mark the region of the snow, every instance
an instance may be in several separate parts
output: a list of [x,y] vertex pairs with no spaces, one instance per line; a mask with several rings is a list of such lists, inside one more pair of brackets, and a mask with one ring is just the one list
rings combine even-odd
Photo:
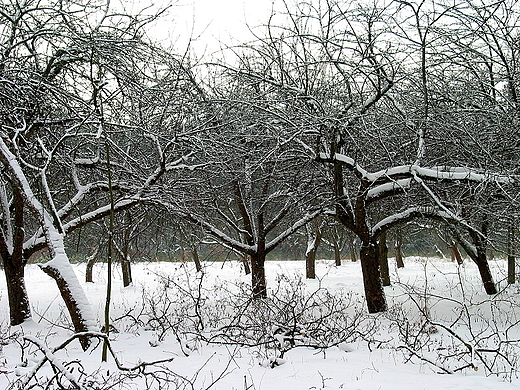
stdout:
[[410,177],[406,179],[401,179],[382,184],[370,189],[367,194],[367,198],[370,199],[376,198],[387,193],[391,193],[395,191],[409,189],[410,187],[411,181]]
[[[416,175],[422,178],[428,179],[441,180],[467,181],[478,182],[493,182],[501,184],[512,184],[517,182],[519,178],[518,175],[504,175],[489,173],[480,173],[471,168],[457,167],[438,167],[428,168],[413,164],[392,167],[371,173],[365,170],[355,163],[355,159],[342,154],[337,153],[333,155],[333,160],[341,162],[350,168],[358,172],[364,180],[371,182],[375,182],[383,178],[387,178],[403,176],[412,176]],[[320,153],[320,159],[327,160],[332,157],[324,153]]]
[[[519,388],[520,382],[515,371],[509,376],[487,376],[481,363],[474,357],[478,371],[467,368],[450,375],[437,374],[441,369],[409,355],[403,348],[397,348],[403,339],[397,330],[399,323],[413,323],[419,319],[410,296],[426,307],[432,322],[451,324],[453,329],[465,342],[470,343],[472,334],[478,334],[478,327],[491,328],[502,334],[507,330],[509,339],[520,339],[520,328],[507,326],[517,322],[520,316],[518,286],[501,291],[495,300],[490,300],[480,285],[476,267],[468,262],[461,266],[442,259],[405,258],[406,268],[392,272],[393,285],[386,288],[391,315],[362,315],[356,320],[352,317],[347,321],[359,321],[355,330],[364,333],[365,337],[352,337],[326,349],[314,349],[305,347],[289,348],[283,357],[277,356],[275,349],[262,346],[246,346],[212,344],[192,337],[196,332],[160,335],[159,328],[145,323],[135,323],[130,318],[116,319],[129,313],[139,319],[144,299],[155,303],[157,309],[169,307],[172,314],[168,319],[174,324],[175,314],[194,309],[178,295],[190,287],[196,292],[199,281],[191,263],[135,263],[133,270],[134,282],[132,287],[123,288],[120,274],[115,272],[112,320],[119,333],[111,333],[111,344],[121,365],[128,368],[147,362],[165,359],[174,359],[162,364],[161,371],[180,381],[173,373],[189,379],[195,389],[204,389],[214,381],[213,389],[299,390],[304,389],[398,390],[479,389],[507,390]],[[0,357],[0,388],[6,388],[17,379],[22,379],[44,359],[43,350],[59,369],[81,365],[91,380],[102,379],[106,385],[118,380],[122,381],[115,389],[130,389],[159,388],[158,382],[136,375],[129,377],[124,382],[111,358],[108,363],[101,363],[101,344],[85,353],[75,341],[62,350],[54,350],[73,333],[60,326],[69,326],[55,283],[34,265],[28,265],[26,272],[27,288],[31,300],[34,320],[8,331],[7,295],[4,277],[0,276],[0,329],[4,339]],[[340,267],[335,267],[332,260],[319,260],[317,264],[318,280],[299,280],[305,271],[304,261],[267,261],[268,286],[273,290],[283,280],[311,293],[321,288],[329,294],[340,294],[344,301],[351,299],[351,310],[364,312],[360,264],[347,261]],[[213,308],[220,318],[224,320],[241,287],[250,281],[237,262],[206,262],[203,279],[204,307]],[[102,318],[105,289],[106,267],[97,263],[94,273],[95,283],[82,283],[98,317]],[[416,337],[432,343],[423,345],[425,358],[435,361],[436,353],[444,353],[437,348],[444,339],[446,348],[453,344],[448,332],[437,326],[438,331],[417,333]],[[505,279],[506,260],[493,260],[490,265],[498,280]],[[8,338],[9,332],[33,341],[22,355],[19,344]],[[41,379],[55,375],[47,361],[35,376]],[[466,322],[460,320],[460,308],[474,313]],[[85,265],[73,265],[73,270],[83,280]],[[289,337],[271,331],[280,344]],[[81,370],[73,369],[73,380],[82,380]],[[294,340],[307,340],[306,328]],[[172,295],[162,295],[161,287],[166,285]],[[168,307],[160,297],[167,297],[173,302]],[[453,365],[460,367],[464,363],[452,359]],[[511,362],[517,360],[519,355],[510,355]],[[285,296],[281,288],[278,292],[280,299]],[[204,331],[210,332],[212,327],[208,324]],[[155,369],[149,365],[145,371],[150,372]],[[182,321],[191,321],[187,316]]]

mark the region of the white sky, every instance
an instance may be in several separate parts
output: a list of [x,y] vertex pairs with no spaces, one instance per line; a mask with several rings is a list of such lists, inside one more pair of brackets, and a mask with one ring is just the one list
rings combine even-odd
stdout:
[[172,44],[177,52],[182,53],[186,48],[188,41],[192,39],[191,48],[198,57],[210,54],[219,50],[221,46],[220,41],[225,45],[247,42],[254,38],[247,26],[256,27],[262,24],[266,24],[274,6],[273,2],[277,3],[277,8],[281,9],[283,2],[272,0],[179,0],[175,1],[161,0],[153,1],[149,0],[141,1],[137,0],[131,1],[119,0],[129,12],[136,12],[150,4],[152,10],[171,5],[166,15],[162,16],[161,21],[155,24],[149,34],[168,46]]

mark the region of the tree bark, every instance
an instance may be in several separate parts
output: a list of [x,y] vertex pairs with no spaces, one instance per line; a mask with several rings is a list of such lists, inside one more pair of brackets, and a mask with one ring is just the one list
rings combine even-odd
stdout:
[[397,267],[398,268],[404,268],[404,264],[402,248],[402,239],[401,232],[397,232],[396,236],[395,245],[395,256]]
[[457,245],[455,241],[453,241],[451,247],[453,254],[456,260],[458,265],[462,265],[463,264],[463,260],[461,256],[460,252],[457,247]]
[[246,275],[249,275],[251,273],[251,269],[250,265],[249,256],[247,255],[242,255],[244,256],[240,256],[242,263],[244,267],[244,271]]
[[123,280],[123,286],[126,287],[130,286],[132,284],[131,261],[129,254],[130,250],[130,234],[134,228],[130,211],[126,213],[127,225],[124,231],[124,236],[123,251],[121,259],[121,265]]
[[511,255],[508,255],[508,284],[514,284],[516,281],[516,261],[515,256]]
[[121,258],[121,264],[123,280],[123,286],[126,287],[130,286],[132,284],[131,263],[131,262],[127,252],[125,258]]
[[195,263],[196,269],[197,272],[201,272],[202,268],[198,252],[196,245],[192,245],[192,254],[193,262]]
[[512,219],[509,221],[508,232],[507,248],[508,254],[507,258],[508,262],[508,284],[514,284],[516,280],[516,260],[514,254],[514,223]]
[[100,245],[98,245],[94,250],[94,251],[87,259],[85,275],[85,280],[88,284],[93,282],[93,268],[95,264],[97,261],[97,256],[99,252]]
[[355,241],[349,241],[350,255],[352,263],[353,262],[357,262],[357,254]]
[[306,255],[306,278],[309,279],[315,279],[316,277],[315,265],[316,255],[316,251],[314,250],[310,250]]
[[380,268],[382,282],[383,286],[389,286],[391,285],[389,269],[388,258],[388,247],[386,241],[386,232],[384,232],[379,236],[378,245],[378,253]]
[[[40,267],[44,272],[53,278],[56,282],[61,295],[65,303],[74,326],[74,329],[76,333],[92,331],[92,330],[88,323],[82,315],[81,310],[78,306],[80,303],[75,301],[75,292],[71,290],[70,285],[59,270],[54,267],[45,264]],[[90,346],[90,341],[88,337],[80,337],[79,340],[84,351]]]
[[337,241],[336,240],[333,242],[334,256],[335,260],[335,264],[336,266],[340,266],[342,265],[341,258],[341,253],[339,245]]
[[251,261],[252,291],[252,295],[253,299],[260,299],[267,298],[266,280],[265,271],[265,254],[260,251],[256,253],[251,255]]
[[23,259],[15,259],[11,256],[3,259],[4,270],[6,278],[10,315],[10,324],[14,326],[22,323],[31,317],[30,306],[25,284],[24,271],[25,269]]
[[322,230],[320,226],[311,226],[307,228],[312,229],[310,233],[309,241],[306,253],[306,278],[311,279],[316,279],[316,269],[315,265],[316,259],[316,254],[321,241],[322,235]]
[[484,222],[482,228],[482,234],[484,237],[471,230],[469,233],[475,248],[472,248],[463,240],[459,241],[472,260],[474,261],[478,268],[485,291],[489,295],[493,295],[497,293],[497,289],[492,277],[487,259],[486,251],[487,243],[487,222]]
[[478,260],[474,261],[477,265],[485,290],[488,295],[493,295],[497,293],[497,289],[492,277],[492,275],[490,271],[489,264],[484,253],[483,257],[478,255]]
[[385,311],[387,308],[384,292],[381,279],[377,247],[376,243],[371,242],[367,243],[362,243],[360,254],[360,259],[361,263],[366,300],[369,313],[376,313]]
[[[13,190],[13,207],[14,217],[11,252],[6,242],[3,233],[0,237],[0,249],[4,271],[6,279],[10,316],[10,324],[14,326],[22,323],[31,317],[30,305],[26,289],[24,274],[25,266],[27,262],[23,256],[24,226],[24,201],[20,192],[15,187]],[[10,214],[8,210],[4,214],[5,223],[10,224]],[[3,201],[7,202],[5,192],[3,194]],[[7,203],[4,207],[8,207]]]

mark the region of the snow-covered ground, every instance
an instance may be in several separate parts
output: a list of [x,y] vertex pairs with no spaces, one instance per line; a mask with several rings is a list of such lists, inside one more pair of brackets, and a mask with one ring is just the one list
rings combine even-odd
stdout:
[[[517,370],[520,365],[520,297],[518,285],[505,288],[505,261],[492,261],[492,270],[502,291],[491,299],[483,292],[475,265],[469,262],[460,267],[443,259],[406,258],[406,268],[392,273],[392,286],[386,288],[389,306],[388,314],[367,315],[362,299],[362,282],[360,264],[346,261],[341,267],[334,267],[332,261],[319,261],[317,265],[318,280],[301,280],[306,265],[300,261],[266,262],[268,285],[274,295],[261,304],[248,302],[247,285],[249,280],[238,263],[206,263],[203,277],[196,276],[192,264],[170,263],[140,263],[133,266],[134,285],[123,289],[119,269],[115,273],[111,318],[117,332],[111,333],[111,345],[121,364],[128,369],[142,363],[167,359],[172,360],[129,372],[118,370],[112,357],[107,363],[101,363],[101,344],[84,353],[76,340],[50,357],[63,365],[87,389],[131,389],[166,388],[242,390],[363,389],[432,389],[517,389],[520,385]],[[33,264],[26,271],[27,286],[32,305],[34,321],[13,329],[8,328],[8,307],[5,280],[0,277],[0,334],[3,340],[0,356],[0,389],[18,389],[17,381],[22,380],[42,362],[43,352],[24,338],[38,340],[52,350],[72,334],[68,318],[54,282]],[[102,320],[106,289],[104,265],[96,265],[94,276],[96,283],[82,284],[98,318]],[[47,361],[25,388],[40,382],[41,388],[51,380],[50,388],[73,388],[62,375],[56,375]],[[79,280],[84,280],[84,265],[74,265]]]

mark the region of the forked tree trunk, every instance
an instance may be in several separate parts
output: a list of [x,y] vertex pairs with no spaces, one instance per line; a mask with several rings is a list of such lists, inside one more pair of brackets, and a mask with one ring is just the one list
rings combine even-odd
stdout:
[[376,243],[370,242],[366,243],[362,243],[360,254],[360,258],[363,277],[364,289],[369,313],[376,313],[385,311],[387,308],[384,292],[381,279],[377,247]]
[[380,236],[378,242],[378,254],[380,267],[381,277],[382,282],[383,286],[389,286],[391,285],[389,269],[388,258],[388,248],[386,242],[386,232],[383,232]]
[[[4,174],[9,175],[12,186],[18,191],[23,199],[24,205],[31,210],[40,223],[45,234],[47,243],[53,259],[40,267],[47,273],[54,278],[71,316],[76,332],[94,331],[95,321],[91,306],[73,270],[65,250],[64,236],[60,229],[57,215],[51,215],[35,195],[18,162],[17,158],[8,148],[2,138],[0,138],[0,159],[4,167]],[[83,338],[79,341],[84,349],[88,348],[90,343],[88,338]],[[58,222],[58,228],[54,224]]]

